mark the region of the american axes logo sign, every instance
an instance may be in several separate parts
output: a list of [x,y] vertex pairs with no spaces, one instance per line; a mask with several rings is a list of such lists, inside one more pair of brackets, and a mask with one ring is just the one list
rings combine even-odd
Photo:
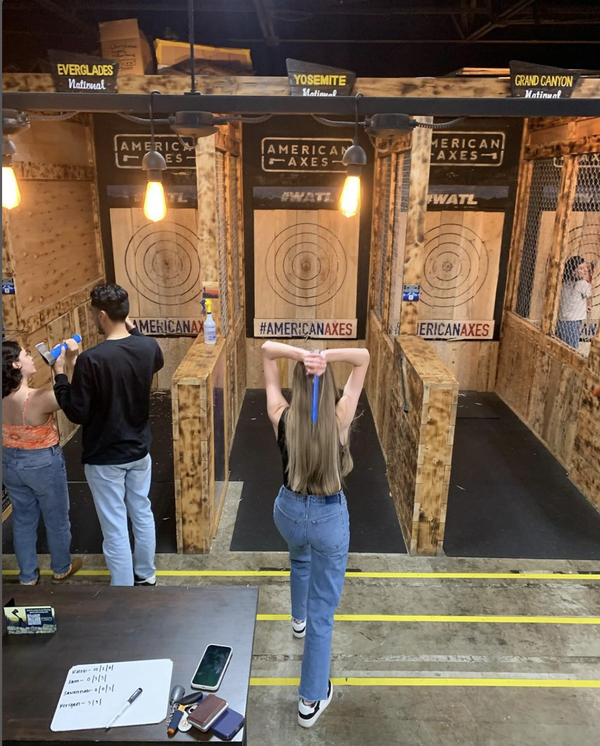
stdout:
[[518,61],[510,61],[511,96],[515,97],[534,98],[570,98],[580,78],[579,73],[559,68]]
[[48,54],[57,91],[62,92],[79,92],[83,91],[96,92],[115,92],[117,88],[117,78],[119,63],[113,60],[50,50]]
[[287,58],[286,62],[291,92],[292,96],[350,96],[356,77],[355,73],[350,71]]

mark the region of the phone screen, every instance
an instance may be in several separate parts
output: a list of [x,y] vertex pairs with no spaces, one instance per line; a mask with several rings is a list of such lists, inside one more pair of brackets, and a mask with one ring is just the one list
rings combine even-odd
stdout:
[[201,687],[215,687],[218,683],[226,664],[231,651],[230,647],[215,645],[209,645],[206,650],[192,681],[193,685]]

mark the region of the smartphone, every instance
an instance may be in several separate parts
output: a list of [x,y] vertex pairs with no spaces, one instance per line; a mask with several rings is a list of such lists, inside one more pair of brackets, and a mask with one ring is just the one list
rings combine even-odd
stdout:
[[229,646],[214,644],[209,644],[206,648],[190,684],[192,688],[210,691],[215,691],[219,688],[227,667],[231,659],[233,652],[232,648]]
[[210,728],[211,732],[219,738],[226,741],[232,739],[242,727],[244,723],[244,717],[240,714],[232,709],[228,708],[213,724]]

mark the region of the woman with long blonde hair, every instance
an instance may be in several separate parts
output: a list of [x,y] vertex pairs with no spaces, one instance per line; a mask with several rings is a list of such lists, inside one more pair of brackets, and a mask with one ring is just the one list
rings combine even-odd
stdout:
[[[352,469],[353,464],[349,449],[349,434],[369,363],[369,352],[365,349],[348,348],[310,352],[293,346],[267,341],[262,346],[268,413],[281,451],[283,464],[283,484],[274,504],[274,522],[289,548],[291,565],[292,634],[305,640],[299,695],[298,720],[302,727],[311,727],[331,701],[333,690],[329,675],[334,614],[339,602],[344,582],[349,542],[349,518],[342,480]],[[276,358],[285,358],[296,361],[293,376],[291,404],[282,395]],[[354,366],[340,398],[338,393],[330,363],[345,362]],[[314,378],[318,377],[318,404],[314,418],[312,393]]]

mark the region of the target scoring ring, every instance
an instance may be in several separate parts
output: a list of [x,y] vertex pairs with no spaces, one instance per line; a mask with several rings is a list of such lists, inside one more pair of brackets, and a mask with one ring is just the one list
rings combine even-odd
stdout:
[[462,305],[473,299],[482,289],[488,276],[490,260],[485,242],[472,230],[460,224],[447,223],[429,230],[425,237],[425,256],[421,298],[424,304],[433,307],[454,307]]
[[265,264],[267,278],[272,289],[278,297],[290,304],[300,307],[313,307],[328,302],[338,293],[345,281],[348,269],[346,251],[338,238],[332,231],[315,223],[304,222],[289,226],[276,235],[271,242],[266,253]]
[[193,300],[200,295],[202,289],[200,279],[201,266],[197,250],[197,235],[187,227],[171,221],[164,221],[159,225],[145,225],[135,231],[129,240],[125,252],[124,261],[127,278],[132,286],[145,299],[162,306],[179,306]]

